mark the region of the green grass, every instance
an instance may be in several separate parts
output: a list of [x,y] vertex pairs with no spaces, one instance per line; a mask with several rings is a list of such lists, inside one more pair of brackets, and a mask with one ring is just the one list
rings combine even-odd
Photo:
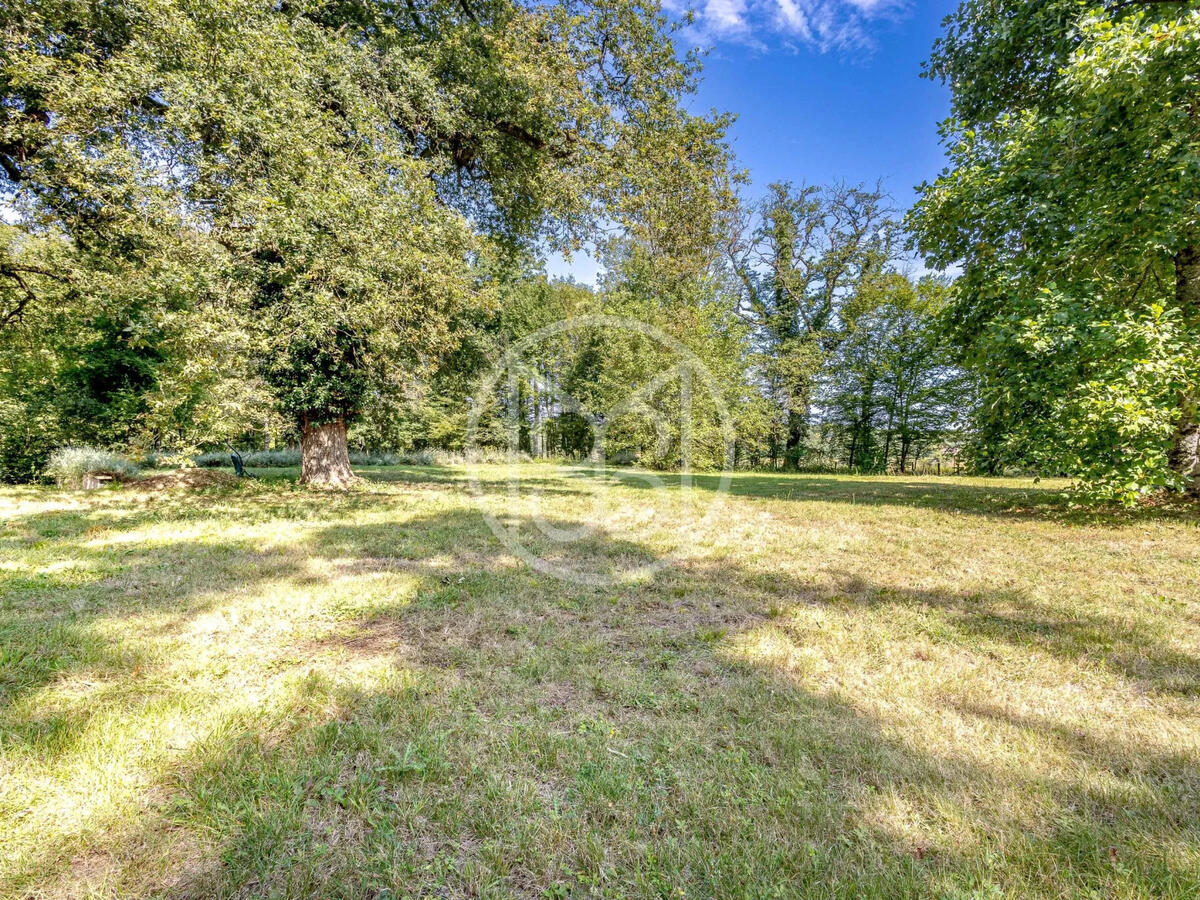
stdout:
[[[1052,486],[1023,481],[736,475],[719,514],[690,530],[680,495],[651,491],[639,472],[597,478],[548,466],[524,466],[522,496],[509,496],[503,467],[484,470],[481,504],[520,530],[524,546],[561,569],[612,578],[592,587],[531,570],[485,523],[462,469],[365,469],[368,481],[344,495],[299,489],[281,473],[230,487],[161,493],[0,488],[0,894],[9,897],[506,897],[1196,897],[1200,888],[1200,531],[1193,511],[1150,511],[1108,519],[1069,511]],[[567,545],[539,531],[535,516],[563,529],[593,526]],[[618,576],[669,556],[674,563],[628,584]],[[716,478],[703,477],[696,498],[713,500]]]

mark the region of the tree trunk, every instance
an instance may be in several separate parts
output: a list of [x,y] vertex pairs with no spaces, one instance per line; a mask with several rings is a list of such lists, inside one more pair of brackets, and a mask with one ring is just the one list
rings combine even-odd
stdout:
[[794,410],[789,410],[787,417],[787,435],[785,449],[785,466],[789,460],[794,468],[799,468],[802,447],[805,436],[807,417]]
[[1191,494],[1200,496],[1200,412],[1196,398],[1192,396],[1183,398],[1181,415],[1177,428],[1173,447],[1171,452],[1170,463],[1172,470],[1183,477],[1185,490]]
[[306,419],[302,425],[301,448],[301,472],[300,483],[342,488],[353,482],[355,478],[350,467],[345,422],[341,419],[328,423],[312,424]]
[[885,475],[890,468],[890,451],[893,435],[893,424],[895,408],[895,398],[893,397],[889,409],[886,430],[885,443],[883,461],[883,468]]
[[[1197,394],[1197,389],[1194,384],[1180,399],[1181,413],[1170,458],[1170,464],[1173,470],[1183,478],[1185,490],[1194,495],[1200,495],[1200,398]],[[1176,285],[1176,299],[1189,325],[1200,325],[1200,245],[1191,245],[1175,255]]]
[[536,377],[530,384],[532,419],[530,440],[531,446],[531,456],[536,459],[544,457],[544,441],[542,411],[542,392]]

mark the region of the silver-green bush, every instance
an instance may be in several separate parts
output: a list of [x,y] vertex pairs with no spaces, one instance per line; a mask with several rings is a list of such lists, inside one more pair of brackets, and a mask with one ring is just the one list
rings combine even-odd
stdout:
[[[461,451],[440,450],[434,449],[402,452],[350,450],[349,456],[353,466],[450,466],[466,464],[469,456]],[[278,450],[262,451],[250,450],[240,451],[244,466],[255,468],[275,468],[298,467],[302,462],[299,448],[287,448]],[[209,451],[194,457],[195,466],[213,468],[232,466],[229,451]],[[495,462],[500,463],[510,461],[504,451],[492,448],[483,448],[472,452],[470,459],[476,462]],[[521,454],[520,459],[529,460],[528,454]]]
[[120,477],[133,477],[138,473],[139,467],[124,456],[97,448],[85,446],[69,446],[59,448],[52,453],[46,468],[46,474],[55,479],[60,486],[72,488],[81,487],[85,474],[105,474]]

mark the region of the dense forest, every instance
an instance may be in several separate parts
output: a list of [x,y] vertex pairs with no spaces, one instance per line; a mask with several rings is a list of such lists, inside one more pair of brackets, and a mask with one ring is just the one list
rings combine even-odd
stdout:
[[[1200,324],[1200,129],[1197,125],[1200,13],[1181,3],[1095,5],[967,0],[949,20],[925,73],[952,86],[954,107],[942,130],[949,163],[907,214],[874,185],[748,185],[728,142],[729,117],[688,113],[701,59],[675,45],[678,22],[649,0],[520,4],[514,0],[427,0],[406,4],[205,0],[39,1],[4,11],[0,130],[0,480],[37,480],[55,448],[83,444],[183,459],[209,448],[301,446],[304,481],[338,484],[351,480],[348,447],[396,450],[505,446],[507,416],[520,416],[518,447],[532,457],[586,457],[596,452],[594,422],[605,419],[604,454],[641,465],[911,472],[923,459],[961,472],[1018,470],[1074,476],[1096,496],[1133,501],[1150,491],[1200,485],[1196,331]],[[661,432],[678,390],[653,378],[676,361],[661,342],[605,326],[544,333],[552,324],[590,314],[654,324],[701,361],[716,387],[698,408],[685,459],[681,434]],[[605,265],[595,287],[546,277],[546,256],[589,251]],[[480,395],[481,380],[515,344],[524,347],[515,403]]]

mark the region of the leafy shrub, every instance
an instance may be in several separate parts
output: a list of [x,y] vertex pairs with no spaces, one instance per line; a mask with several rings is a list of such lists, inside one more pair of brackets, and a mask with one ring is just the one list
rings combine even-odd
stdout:
[[1006,474],[1021,470],[1064,474],[1077,479],[1077,498],[1086,503],[1136,505],[1148,494],[1181,486],[1179,476],[1170,466],[1170,452],[1180,413],[1180,398],[1193,392],[1200,364],[1192,335],[1180,312],[1156,303],[1110,315],[1099,297],[1080,300],[1049,286],[1038,295],[1039,313],[993,328],[988,340],[997,360],[1023,353],[1021,365],[1004,366],[1004,377],[985,386],[984,409],[1006,410],[997,430],[986,422],[994,460]]
[[[239,451],[245,467],[274,468],[296,467],[300,465],[300,450],[295,448],[265,451]],[[213,468],[232,467],[231,455],[230,451],[210,451],[201,454],[193,460],[198,467]]]
[[[242,454],[242,458],[244,465],[252,467],[273,468],[298,467],[302,461],[299,448],[286,448],[277,450],[250,451]],[[226,453],[226,465],[230,465],[229,455]]]
[[197,455],[193,461],[197,467],[208,468],[215,468],[231,465],[229,455],[222,451],[210,451]]
[[52,453],[45,470],[46,474],[54,479],[62,487],[77,488],[81,486],[85,475],[92,474],[102,474],[128,478],[136,475],[139,470],[138,466],[125,457],[102,449],[84,446],[76,447],[69,446],[59,448]]
[[353,465],[374,466],[392,466],[401,464],[401,455],[389,452],[367,451],[349,451],[350,460]]
[[399,455],[400,464],[406,465],[429,466],[437,464],[437,456],[435,451],[425,450],[419,451],[412,451]]
[[188,458],[184,456],[156,451],[148,451],[134,458],[134,462],[142,469],[172,468],[187,465]]
[[[411,451],[400,455],[397,464],[406,465],[459,466],[471,463],[489,463],[502,464],[515,461],[530,462],[534,459],[527,453],[522,451],[516,455],[515,459],[505,450],[493,447],[481,447],[469,451],[430,449],[418,451]],[[556,458],[543,461],[567,461],[564,459]]]
[[44,471],[56,440],[52,424],[25,415],[25,410],[14,405],[10,406],[0,401],[0,483],[25,483],[39,480]]

